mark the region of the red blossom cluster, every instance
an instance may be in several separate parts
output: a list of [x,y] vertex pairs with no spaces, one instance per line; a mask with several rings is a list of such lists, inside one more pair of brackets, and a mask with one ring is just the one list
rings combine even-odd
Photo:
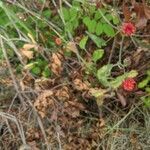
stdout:
[[136,32],[136,28],[134,24],[130,22],[128,23],[123,23],[121,29],[122,33],[126,35],[126,36],[130,36]]
[[133,91],[134,90],[136,85],[136,81],[132,78],[128,78],[124,80],[122,84],[123,89],[127,91]]

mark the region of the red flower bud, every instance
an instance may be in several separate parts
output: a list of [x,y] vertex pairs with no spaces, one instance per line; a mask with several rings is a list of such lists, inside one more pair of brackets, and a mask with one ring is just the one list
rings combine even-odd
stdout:
[[62,44],[62,40],[59,38],[55,38],[55,42],[57,46],[58,44],[58,46]]
[[121,30],[122,30],[123,34],[127,35],[125,36],[130,36],[136,32],[136,28],[134,24],[130,23],[123,23]]
[[136,85],[136,81],[132,78],[128,78],[124,80],[122,84],[123,89],[127,91],[133,91],[134,90]]

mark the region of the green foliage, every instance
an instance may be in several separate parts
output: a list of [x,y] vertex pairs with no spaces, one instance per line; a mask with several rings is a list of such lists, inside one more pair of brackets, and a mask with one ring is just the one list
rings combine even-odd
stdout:
[[49,67],[48,66],[48,62],[43,59],[39,58],[35,59],[37,60],[32,60],[27,66],[28,69],[30,69],[31,73],[36,76],[42,76],[47,78],[51,76],[52,74],[52,73]]
[[50,9],[47,9],[42,12],[42,16],[46,18],[47,19],[49,19],[51,17],[52,13]]
[[78,27],[79,23],[79,15],[78,14],[79,10],[75,7],[67,8],[63,7],[62,10],[62,16],[64,17],[65,25],[65,29],[68,33],[69,32],[73,34],[75,29]]
[[136,70],[131,70],[130,72],[124,73],[125,74],[119,76],[115,78],[112,78],[111,75],[111,71],[113,67],[113,65],[111,64],[107,64],[109,65],[104,65],[102,68],[98,69],[97,73],[97,77],[99,81],[102,85],[106,87],[110,87],[114,89],[117,89],[122,83],[124,79],[131,77],[133,78],[137,76],[138,74]]
[[141,97],[141,98],[143,101],[144,102],[144,106],[149,107],[150,107],[150,70],[147,70],[146,75],[146,76],[140,83],[139,81],[138,88],[142,89],[146,92],[146,96]]
[[43,76],[46,78],[50,77],[52,74],[51,70],[50,70],[49,66],[46,66],[43,71],[42,73],[42,77]]
[[107,64],[109,65],[105,65],[101,68],[97,70],[97,77],[101,84],[105,86],[109,86],[109,83],[108,78],[110,77],[112,68],[113,68],[113,65],[111,64]]
[[92,59],[95,63],[102,58],[104,54],[104,50],[102,49],[97,49],[99,50],[95,50],[92,56]]
[[113,89],[117,89],[122,83],[124,79],[125,80],[127,78],[133,78],[137,76],[138,74],[139,73],[135,70],[131,70],[130,72],[124,73],[124,74],[117,77],[110,81],[110,84]]
[[34,66],[31,70],[31,72],[35,75],[40,75],[41,71],[40,67],[36,66]]
[[[139,81],[138,88],[145,89],[146,90],[147,89],[148,91],[148,86],[150,89],[150,84],[149,86],[150,80],[150,70],[148,70],[146,74],[146,76],[140,83]],[[149,90],[149,92],[150,92],[150,91]]]
[[98,48],[102,48],[101,47],[106,45],[106,44],[105,40],[91,33],[87,32],[86,32],[90,38],[96,45]]
[[[106,35],[108,37],[114,37],[115,35],[115,31],[112,25],[116,25],[119,24],[119,20],[117,16],[113,14],[108,13],[108,10],[104,9],[97,9],[99,10],[94,10],[94,17],[95,18],[91,17],[91,15],[83,17],[83,22],[87,28],[88,30],[88,32],[95,34],[98,36],[102,34]],[[109,25],[108,23],[109,21]]]
[[86,44],[88,40],[88,36],[84,36],[81,40],[79,44],[79,45],[81,49],[85,49]]
[[140,97],[142,98],[140,99],[144,102],[144,106],[150,108],[150,94],[147,96]]
[[101,35],[103,32],[103,24],[100,22],[98,22],[95,29],[95,32],[97,36]]
[[103,30],[105,34],[109,37],[113,37],[115,34],[115,32],[112,26],[108,24],[104,23],[103,26]]

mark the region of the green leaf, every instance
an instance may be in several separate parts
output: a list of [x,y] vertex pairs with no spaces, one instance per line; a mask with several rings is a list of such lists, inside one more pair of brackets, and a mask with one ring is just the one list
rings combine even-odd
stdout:
[[100,36],[98,35],[102,34],[103,30],[103,24],[100,22],[98,22],[96,26],[96,27],[95,31],[97,36]]
[[106,45],[105,39],[104,41],[103,39],[98,37],[95,35],[88,32],[86,32],[91,39],[96,45],[97,47],[101,48],[101,47]]
[[48,10],[44,10],[42,13],[43,16],[48,19],[50,17],[52,13],[50,9],[46,9]]
[[147,93],[150,93],[150,87],[146,87],[145,90]]
[[88,4],[88,8],[91,15],[92,14],[95,12],[96,8],[95,6],[89,5]]
[[73,30],[73,26],[71,22],[67,22],[65,27],[66,31],[71,32],[72,34]]
[[79,25],[79,21],[80,20],[76,19],[72,21],[72,25],[75,30]]
[[88,30],[90,33],[94,33],[95,31],[96,26],[97,22],[95,20],[91,20],[89,17],[85,17],[83,20],[83,23],[87,26]]
[[40,67],[35,66],[35,67],[32,68],[31,71],[34,75],[40,75],[41,71]]
[[100,13],[98,12],[100,11],[96,11],[94,18],[96,21],[100,19],[102,17]]
[[113,18],[111,14],[106,14],[105,16],[109,22],[110,21],[113,19]]
[[68,9],[63,7],[62,10],[63,16],[65,20],[66,21],[70,20],[69,10]]
[[131,70],[131,71],[117,77],[110,82],[111,87],[115,89],[117,88],[122,84],[123,80],[125,80],[127,78],[133,78],[137,76],[138,74],[139,73],[135,70]]
[[143,96],[141,99],[143,100],[144,104],[146,107],[150,107],[150,96]]
[[88,30],[90,33],[94,33],[95,31],[96,26],[97,22],[95,20],[91,20],[88,25]]
[[113,67],[113,65],[111,64],[107,64],[109,65],[105,65],[97,71],[97,77],[98,79],[101,83],[102,84],[106,87],[110,86],[109,82],[108,81],[109,76],[111,75],[111,71]]
[[127,77],[129,78],[133,78],[137,76],[138,74],[139,73],[135,70],[130,70],[132,71],[128,72]]
[[138,84],[138,88],[143,88],[147,86],[149,81],[147,77],[146,79],[145,79]]
[[119,20],[118,16],[114,15],[112,16],[113,18],[113,22],[115,25],[119,24],[120,20]]
[[113,37],[115,34],[115,32],[112,26],[108,24],[103,24],[103,30],[105,34],[109,37]]
[[84,17],[83,20],[83,22],[87,27],[89,23],[90,24],[91,19],[88,17]]
[[52,73],[48,66],[47,65],[42,73],[43,76],[47,78],[51,76]]
[[88,36],[84,36],[81,40],[79,44],[79,45],[81,49],[85,49],[85,46],[87,42],[88,38]]
[[114,89],[116,89],[121,85],[123,81],[126,77],[125,73],[124,75],[121,75],[117,77],[110,82],[110,86]]
[[150,76],[150,70],[147,70],[147,75]]
[[104,50],[102,49],[97,49],[99,50],[95,50],[92,56],[92,59],[95,63],[102,58],[104,54]]
[[69,16],[71,20],[73,20],[77,17],[77,13],[78,14],[76,9],[73,7],[71,9],[70,7],[69,13],[70,11],[70,16]]

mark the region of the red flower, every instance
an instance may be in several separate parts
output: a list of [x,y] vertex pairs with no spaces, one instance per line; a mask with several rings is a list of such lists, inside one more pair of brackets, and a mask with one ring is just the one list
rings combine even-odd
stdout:
[[56,45],[61,45],[62,44],[62,40],[59,38],[55,38],[55,41]]
[[127,91],[133,91],[136,85],[136,81],[132,78],[128,78],[124,80],[122,84],[123,89]]
[[122,28],[123,29],[121,29],[124,34],[128,36],[130,36],[135,33],[136,29],[135,25],[129,22],[130,23],[123,23]]

